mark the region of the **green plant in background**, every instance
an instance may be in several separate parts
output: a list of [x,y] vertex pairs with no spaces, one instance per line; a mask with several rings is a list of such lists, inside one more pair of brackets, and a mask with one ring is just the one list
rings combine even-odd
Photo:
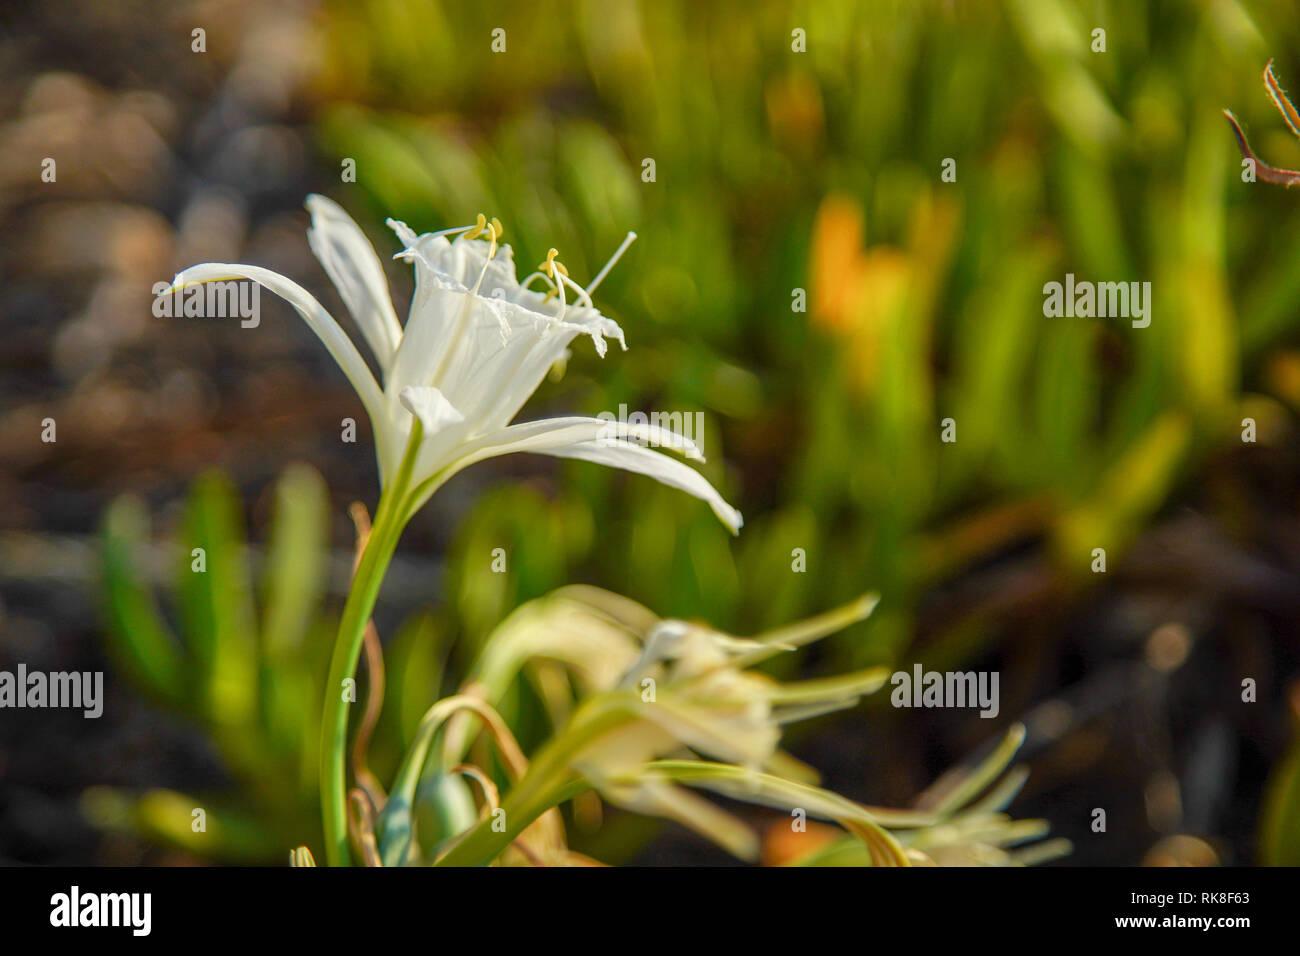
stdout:
[[[1300,742],[1292,742],[1289,752],[1273,767],[1266,787],[1260,825],[1259,846],[1260,862],[1270,866],[1300,866]],[[1293,720],[1300,717],[1300,699],[1292,699]]]
[[[337,618],[324,599],[331,558],[326,539],[330,516],[324,481],[309,465],[293,465],[277,481],[269,544],[262,555],[245,546],[241,505],[228,478],[215,470],[195,480],[182,519],[164,545],[150,539],[148,513],[134,496],[122,496],[105,512],[101,541],[107,647],[115,666],[151,703],[203,730],[231,781],[218,793],[189,794],[154,788],[142,793],[105,785],[88,790],[82,801],[87,818],[104,829],[126,831],[207,860],[266,863],[281,859],[286,842],[319,842],[319,712]],[[449,626],[429,611],[417,610],[400,623],[386,649],[387,669],[374,641],[366,660],[371,699],[384,701],[384,712],[366,715],[356,736],[378,774],[389,774],[413,738],[423,712],[440,696],[447,660]],[[175,566],[174,600],[159,601],[149,583],[161,561]],[[195,809],[203,810],[202,826],[196,826]]]
[[325,484],[315,471],[300,465],[287,471],[277,485],[271,537],[259,583],[255,584],[244,539],[241,503],[228,479],[216,472],[196,480],[172,548],[176,562],[175,634],[153,594],[144,571],[151,565],[148,515],[141,501],[127,496],[116,501],[105,514],[102,539],[109,650],[118,667],[153,702],[196,723],[207,734],[235,785],[235,794],[191,795],[156,789],[140,794],[102,787],[86,792],[84,803],[88,818],[104,827],[129,829],[204,857],[238,861],[264,861],[280,853],[288,833],[303,842],[319,839],[315,821],[318,723],[323,673],[335,620],[320,607],[328,569],[325,534],[330,525]]
[[[759,842],[748,825],[690,792],[690,788],[836,822],[847,832],[845,842],[800,854],[801,862],[912,865],[944,857],[965,862],[1028,862],[1066,852],[1063,841],[1035,845],[1018,857],[1001,848],[1035,840],[1047,831],[1042,821],[1013,822],[998,812],[1024,783],[1023,770],[1008,775],[978,804],[973,800],[998,780],[1024,734],[1017,728],[987,760],[942,781],[943,798],[914,813],[865,807],[816,786],[816,773],[777,748],[783,724],[848,707],[881,686],[889,675],[884,667],[808,682],[780,683],[751,669],[755,664],[813,642],[869,615],[878,600],[873,594],[831,613],[750,639],[740,639],[681,621],[663,621],[637,603],[598,589],[576,586],[522,606],[492,633],[461,691],[431,706],[387,796],[355,818],[354,839],[374,866],[423,861],[451,865],[509,862],[550,865],[585,861],[569,850],[557,806],[594,792],[618,806],[675,820],[745,860],[758,858]],[[441,819],[413,811],[422,790],[437,792],[453,774],[477,781],[485,796],[476,823],[449,831]],[[539,696],[555,733],[529,760],[524,757],[499,709],[521,679]]]
[[[1276,196],[1242,183],[1219,111],[1244,95],[1267,51],[1297,47],[1300,14],[1286,1],[1096,4],[1074,0],[890,3],[575,3],[562,17],[547,9],[331,0],[319,25],[328,52],[316,82],[322,152],[358,159],[357,196],[436,221],[468,216],[476,207],[509,208],[521,246],[543,252],[542,236],[558,236],[575,261],[593,261],[627,223],[640,234],[624,277],[606,285],[642,361],[593,380],[580,356],[541,399],[588,410],[661,409],[706,413],[705,451],[725,454],[748,528],[732,549],[711,536],[705,519],[667,493],[619,487],[616,475],[572,469],[545,496],[506,487],[479,500],[449,561],[450,598],[476,646],[514,606],[571,580],[593,580],[671,614],[698,614],[722,627],[754,631],[844,600],[870,582],[885,598],[870,633],[853,627],[827,644],[838,662],[855,667],[922,656],[929,667],[957,667],[996,642],[1002,624],[981,607],[951,617],[915,648],[919,597],[1012,545],[1035,544],[1051,587],[1068,597],[1089,586],[1095,548],[1117,569],[1129,547],[1209,456],[1239,443],[1243,417],[1275,436],[1300,406],[1295,339],[1300,308],[1300,227],[1279,216]],[[1043,317],[1043,285],[1069,273],[1092,280],[1153,282],[1152,325]],[[474,557],[497,545],[530,554],[528,565],[485,580]],[[508,54],[486,53],[491,29],[509,34]],[[791,28],[805,30],[806,54],[791,51]],[[1287,148],[1281,138],[1259,143],[1266,156]],[[791,573],[797,548],[812,574]],[[957,441],[939,440],[951,421]]]
[[[1067,588],[1084,586],[1094,548],[1106,548],[1111,567],[1203,455],[1234,437],[1242,415],[1276,422],[1295,395],[1245,390],[1264,350],[1295,330],[1300,284],[1288,279],[1300,239],[1288,233],[1266,243],[1267,202],[1239,189],[1217,121],[1220,102],[1264,46],[1259,22],[1285,37],[1296,34],[1295,10],[1283,3],[1166,9],[1153,30],[1145,3],[1107,6],[1105,53],[1093,52],[1094,10],[1069,0],[907,4],[831,2],[790,9],[787,3],[575,3],[570,13],[334,0],[319,23],[328,53],[318,77],[320,142],[327,155],[358,160],[357,196],[429,221],[466,219],[477,208],[511,208],[513,236],[540,258],[552,236],[575,262],[594,263],[629,224],[641,237],[625,273],[604,287],[624,315],[640,360],[591,378],[582,357],[544,398],[594,412],[620,407],[706,413],[705,452],[725,453],[751,525],[733,550],[710,535],[706,520],[669,494],[619,488],[617,476],[573,468],[552,494],[552,508],[601,533],[593,549],[484,587],[464,583],[462,617],[479,623],[475,640],[514,606],[575,578],[595,580],[658,607],[749,630],[843,600],[869,581],[886,599],[870,636],[852,629],[834,643],[839,656],[858,666],[909,654],[918,595],[1016,540],[1039,540]],[[1042,286],[1068,272],[1098,280],[1153,280],[1156,318],[1150,327],[1042,317]],[[509,548],[531,546],[522,530],[537,504],[506,493],[481,502],[471,532]],[[996,636],[986,621],[957,619],[926,653],[953,661]],[[460,40],[507,29],[509,50],[499,57]],[[791,53],[792,26],[809,37],[806,54]],[[816,574],[790,574],[796,547]],[[955,422],[957,441],[939,441],[946,419]]]
[[[667,489],[576,464],[552,484],[508,483],[478,496],[449,554],[445,608],[404,628],[388,646],[390,683],[370,752],[380,777],[402,764],[398,803],[378,791],[352,799],[355,852],[395,861],[528,858],[565,849],[547,809],[507,847],[486,821],[456,850],[450,841],[485,809],[535,807],[565,779],[580,817],[587,787],[613,797],[711,771],[657,759],[621,776],[540,756],[570,733],[583,705],[610,687],[593,683],[566,703],[564,670],[533,660],[521,681],[485,701],[466,684],[430,728],[424,718],[447,684],[447,662],[488,660],[517,609],[573,580],[593,580],[673,617],[701,618],[736,633],[762,631],[878,586],[884,599],[870,629],[850,625],[826,642],[836,664],[859,670],[912,655],[918,596],[1010,543],[1033,539],[1059,572],[1053,586],[1081,588],[1093,548],[1106,547],[1113,567],[1199,460],[1232,437],[1243,415],[1275,422],[1300,400],[1269,363],[1290,358],[1300,312],[1300,229],[1278,225],[1272,202],[1239,181],[1217,110],[1242,94],[1268,43],[1294,47],[1300,21],[1292,4],[1107,5],[1108,50],[1090,50],[1091,6],[1066,0],[900,4],[818,3],[791,13],[786,3],[583,3],[562,17],[543,6],[500,13],[478,5],[330,0],[321,19],[319,143],[327,157],[355,157],[360,175],[346,201],[405,212],[413,223],[470,222],[479,209],[510,209],[513,244],[540,262],[554,241],[575,273],[588,275],[631,226],[641,238],[601,291],[625,321],[637,361],[602,364],[598,381],[581,351],[537,400],[590,415],[620,407],[706,413],[707,474],[752,516],[733,545],[703,510]],[[983,799],[965,792],[912,837],[879,818],[895,844],[943,858],[994,858],[1023,831],[996,815],[1008,790],[998,785]],[[1042,285],[1067,273],[1113,281],[1152,278],[1157,298],[1151,327],[1042,318]],[[922,650],[930,667],[957,665],[997,638],[996,621],[953,620]],[[1294,760],[1275,768],[1266,843],[1282,847],[1295,804]],[[455,727],[466,740],[519,738],[530,769],[488,752],[470,763],[445,737]],[[860,834],[827,844],[808,859],[827,863],[875,858]],[[347,623],[353,672],[369,610],[357,605]],[[342,792],[333,786],[330,847],[342,853]],[[174,673],[167,654],[136,667],[160,687]],[[485,556],[501,546],[512,556],[505,574],[481,574]],[[486,54],[490,28],[506,26],[509,56]],[[394,392],[375,399],[381,420],[406,408]],[[794,24],[811,37],[805,56],[788,50]],[[387,547],[397,519],[380,509],[375,524]],[[344,754],[337,726],[329,744],[335,781]],[[407,446],[389,441],[386,486]],[[361,287],[382,281],[382,266],[360,276]],[[792,573],[796,548],[813,574]],[[959,440],[939,441],[948,418]],[[436,401],[421,410],[445,425]]]
[[[677,820],[742,859],[756,859],[760,846],[751,825],[692,795],[684,787],[837,822],[848,834],[836,842],[795,826],[783,848],[789,862],[805,865],[1025,864],[1067,853],[1065,841],[1034,842],[1047,832],[1043,821],[1012,821],[999,812],[1025,782],[1022,768],[1000,778],[1021,738],[1017,730],[986,760],[945,776],[914,812],[867,807],[817,787],[817,772],[776,748],[783,725],[850,706],[885,682],[885,668],[783,685],[751,668],[826,637],[872,613],[878,599],[872,594],[836,611],[746,640],[684,622],[661,620],[639,604],[600,589],[570,586],[519,608],[490,632],[454,695],[437,699],[447,679],[446,626],[422,611],[407,618],[382,656],[377,641],[368,648],[365,711],[351,749],[350,834],[357,857],[376,866],[471,862],[586,864],[595,861],[571,847],[558,806],[566,802],[579,837],[588,843],[601,816],[597,795],[627,810]],[[256,588],[234,488],[215,471],[197,479],[170,550],[178,563],[175,635],[144,578],[152,560],[147,516],[138,500],[124,496],[104,516],[103,547],[110,648],[117,665],[153,702],[194,722],[209,735],[232,779],[232,788],[217,795],[93,788],[83,799],[88,818],[106,829],[124,829],[206,859],[268,863],[300,840],[291,862],[314,866],[308,845],[317,841],[318,710],[335,618],[321,607],[328,562],[324,536],[329,511],[322,479],[307,466],[293,466],[276,486],[271,538]],[[604,826],[600,843],[611,854],[625,853],[624,837]],[[530,761],[517,738],[536,741]],[[460,781],[473,782],[478,802]]]
[[[1273,767],[1266,787],[1260,827],[1260,857],[1262,864],[1274,866],[1300,866],[1300,745],[1293,743],[1288,753]],[[1225,109],[1224,113],[1231,125],[1243,157],[1251,163],[1250,170],[1261,181],[1289,186],[1300,182],[1300,172],[1272,167],[1256,159],[1238,120],[1231,111]],[[1300,117],[1290,99],[1280,86],[1270,58],[1263,71],[1263,82],[1273,104],[1293,134],[1300,139]],[[1300,713],[1300,696],[1292,695],[1292,718]]]

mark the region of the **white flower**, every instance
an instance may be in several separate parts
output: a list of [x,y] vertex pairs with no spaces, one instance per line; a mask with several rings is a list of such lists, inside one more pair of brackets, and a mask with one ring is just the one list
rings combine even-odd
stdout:
[[313,194],[306,202],[312,218],[308,242],[353,315],[382,372],[382,389],[347,334],[313,296],[296,283],[270,270],[248,265],[207,263],[178,273],[172,287],[242,278],[256,281],[291,304],[320,338],[356,389],[373,425],[381,479],[387,484],[397,473],[417,418],[423,428],[410,486],[420,490],[415,508],[445,479],[474,462],[520,451],[592,461],[644,474],[705,500],[724,524],[736,533],[743,519],[699,473],[679,461],[636,442],[670,448],[701,461],[700,449],[688,438],[661,428],[586,417],[566,417],[510,425],[513,418],[575,337],[587,334],[602,357],[610,337],[626,348],[621,328],[594,308],[590,294],[634,237],[632,233],[586,289],[575,283],[552,251],[538,270],[518,282],[510,246],[498,244],[500,224],[480,217],[477,225],[418,236],[402,222],[388,221],[406,248],[397,256],[415,264],[416,287],[405,328],[398,323],[379,258],[359,227],[334,201]]

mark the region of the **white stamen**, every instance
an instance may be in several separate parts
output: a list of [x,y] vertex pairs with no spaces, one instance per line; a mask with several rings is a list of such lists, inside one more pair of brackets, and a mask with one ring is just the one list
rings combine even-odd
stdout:
[[478,228],[477,223],[462,227],[455,227],[433,232],[426,235],[434,237],[465,233]]
[[586,291],[590,296],[602,281],[626,250],[637,237],[635,232],[629,231],[626,237],[613,255],[587,286]]
[[579,293],[580,297],[577,304],[582,305],[585,299],[585,307],[590,308],[594,308],[594,304],[589,292],[569,277],[560,273],[560,281],[567,284]]
[[555,282],[543,272],[537,271],[526,277],[520,284],[521,289],[531,291],[528,288],[532,282],[539,278],[545,281],[553,292],[555,286]]
[[477,281],[471,293],[473,295],[478,295],[488,267],[492,260],[497,250],[497,244],[494,232],[490,241],[490,248],[489,250]]
[[563,321],[567,311],[567,306],[566,297],[564,291],[563,273],[556,269],[555,274],[558,281],[555,283],[555,289],[558,295],[560,306],[556,316],[558,320]]

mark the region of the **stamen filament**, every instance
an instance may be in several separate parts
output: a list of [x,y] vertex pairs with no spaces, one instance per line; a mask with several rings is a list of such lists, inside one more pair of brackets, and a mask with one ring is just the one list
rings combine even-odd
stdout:
[[539,278],[549,282],[553,287],[554,283],[544,272],[536,271],[527,276],[525,279],[520,282],[521,289],[527,289],[530,284],[535,280]]
[[590,296],[603,280],[626,250],[637,237],[635,232],[629,231],[624,240],[612,256],[587,286],[586,291]]
[[490,247],[477,281],[472,291],[472,295],[477,295],[486,274],[487,269],[497,250],[498,225],[494,219],[489,228],[490,238]]
[[561,283],[567,284],[577,292],[579,293],[580,297],[577,304],[582,305],[585,299],[585,307],[590,308],[594,308],[594,304],[588,290],[579,285],[566,274],[560,274]]
[[[567,272],[559,272],[560,278],[555,287],[560,303],[560,307],[556,318],[562,322],[567,311],[567,305],[564,290],[564,285],[563,278],[567,278]],[[559,269],[563,269],[562,264],[556,263]]]
[[472,224],[470,225],[450,228],[433,232],[428,235],[435,237],[457,234],[468,233],[476,229],[476,225]]

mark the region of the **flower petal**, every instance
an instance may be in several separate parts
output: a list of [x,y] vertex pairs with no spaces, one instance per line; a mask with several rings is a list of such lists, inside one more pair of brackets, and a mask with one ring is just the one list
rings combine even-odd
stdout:
[[654,424],[635,424],[596,417],[571,416],[547,419],[513,425],[477,439],[464,448],[467,457],[473,461],[518,452],[545,452],[556,447],[591,442],[608,445],[627,444],[630,439],[679,452],[689,459],[703,461],[699,447],[691,438]]
[[[424,274],[418,274],[409,317],[389,377],[388,388],[399,391],[406,386],[438,386],[451,396],[459,396],[445,384],[449,378],[460,379],[464,368],[472,363],[481,338],[498,325],[492,304],[481,298],[431,281]],[[500,341],[494,330],[491,335]]]
[[402,389],[399,397],[402,405],[422,422],[425,436],[433,436],[447,427],[464,421],[464,417],[437,388],[408,386]]
[[519,289],[511,247],[507,244],[498,245],[490,261],[487,255],[494,250],[488,240],[459,237],[449,241],[445,235],[430,233],[417,236],[405,223],[391,219],[387,222],[406,247],[398,256],[413,261],[418,268],[427,269],[443,284],[461,291],[469,291],[478,286],[480,294],[513,300]]
[[324,307],[308,292],[290,279],[265,268],[240,264],[206,263],[193,266],[177,274],[172,283],[173,290],[202,282],[246,279],[256,282],[291,304],[326,347],[355,389],[371,421],[382,482],[396,465],[400,448],[393,448],[393,438],[383,394],[362,357],[351,340]]
[[416,271],[416,288],[406,325],[386,382],[390,408],[395,408],[397,394],[405,386],[435,386],[465,415],[467,436],[489,434],[506,426],[579,333],[590,336],[599,356],[607,352],[606,337],[614,338],[627,348],[621,328],[588,305],[568,304],[519,286],[511,246],[460,237],[450,241],[444,233],[416,234],[402,222],[391,219],[387,221],[405,247],[397,256],[412,263]]
[[653,477],[662,483],[686,492],[708,503],[718,518],[735,534],[744,522],[740,512],[730,506],[704,477],[688,466],[666,455],[619,438],[601,435],[599,429],[622,428],[624,434],[639,438],[687,441],[683,436],[650,426],[633,426],[596,419],[555,419],[515,425],[466,445],[454,466],[455,471],[487,458],[520,452],[528,452],[590,461]]
[[555,456],[584,460],[650,476],[664,484],[686,492],[708,503],[718,518],[735,535],[744,523],[741,513],[727,503],[706,479],[692,468],[664,454],[623,441],[600,443],[595,441],[552,449],[537,449],[542,453]]
[[476,433],[485,434],[501,430],[528,400],[556,361],[565,355],[568,345],[577,333],[541,319],[517,321],[524,311],[504,302],[497,306],[508,318],[510,331],[504,342],[493,342],[491,330],[482,327],[480,343],[481,349],[473,364],[461,370],[454,381],[450,379],[444,381],[447,387],[454,390],[459,404],[476,424]]
[[292,280],[265,268],[240,264],[205,263],[193,266],[177,274],[172,285],[173,290],[202,282],[247,279],[256,282],[292,305],[325,346],[353,385],[377,430],[382,426],[384,405],[382,394],[369,369],[355,346],[335,320],[313,296]]
[[402,332],[392,302],[382,265],[373,247],[360,228],[337,203],[321,195],[311,194],[305,204],[312,217],[312,224],[308,231],[309,245],[334,283],[384,372],[390,368]]
[[[603,339],[598,328],[588,328],[535,313],[519,306],[505,305],[511,326],[509,343],[500,353],[485,358],[479,365],[484,375],[498,374],[508,376],[511,387],[476,396],[469,403],[480,409],[485,431],[506,427],[540,385],[556,362],[566,358],[570,353],[569,346],[579,334],[587,334],[602,346],[596,350],[603,357]],[[621,332],[612,321],[601,319],[621,336]]]

